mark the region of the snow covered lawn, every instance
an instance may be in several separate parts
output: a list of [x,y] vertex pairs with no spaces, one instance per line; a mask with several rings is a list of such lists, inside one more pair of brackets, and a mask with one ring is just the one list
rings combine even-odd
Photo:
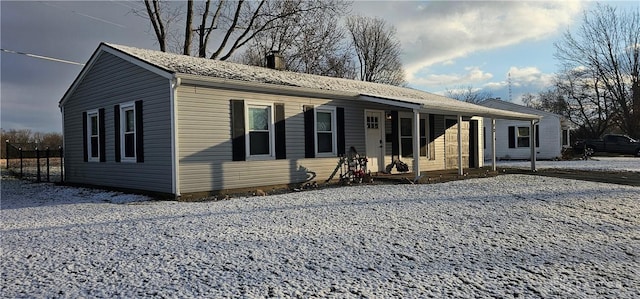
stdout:
[[237,198],[228,201],[195,203],[149,201],[144,197],[41,184],[31,184],[8,178],[2,179],[1,226],[1,297],[180,297],[304,297],[347,297],[400,298],[454,297],[640,298],[640,188],[526,175],[501,175],[496,177],[426,185],[384,185],[345,187],[263,197]]
[[[586,160],[553,161],[536,161],[536,169],[569,169],[578,170],[601,171],[609,171],[613,172],[620,171],[625,171],[640,172],[640,157],[593,157],[592,159]],[[530,161],[497,161],[497,167],[508,167],[530,169],[531,166]],[[491,161],[485,161],[485,165],[491,165]]]

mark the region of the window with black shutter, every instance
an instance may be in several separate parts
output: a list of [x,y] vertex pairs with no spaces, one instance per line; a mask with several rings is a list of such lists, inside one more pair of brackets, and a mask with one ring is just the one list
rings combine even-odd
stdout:
[[115,158],[116,162],[135,162],[139,163],[144,162],[143,135],[143,120],[142,101],[135,101],[114,106],[114,129],[116,137],[115,145],[116,151]]

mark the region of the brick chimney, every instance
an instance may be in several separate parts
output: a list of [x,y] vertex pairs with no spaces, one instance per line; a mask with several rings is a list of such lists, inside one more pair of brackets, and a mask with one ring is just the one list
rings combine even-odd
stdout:
[[266,64],[268,68],[279,70],[284,70],[285,68],[284,57],[278,52],[280,51],[272,51],[266,55]]

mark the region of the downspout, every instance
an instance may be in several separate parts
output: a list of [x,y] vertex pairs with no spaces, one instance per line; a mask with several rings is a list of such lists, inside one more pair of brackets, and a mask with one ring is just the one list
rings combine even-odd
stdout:
[[175,76],[170,82],[171,91],[170,96],[171,97],[170,102],[171,130],[172,130],[171,134],[172,168],[172,192],[177,200],[181,197],[180,189],[180,182],[179,151],[178,125],[177,104],[177,92],[178,88],[181,84],[181,79]]
[[532,172],[536,172],[536,153],[535,134],[536,134],[535,130],[536,124],[539,122],[535,120],[531,120],[530,131],[530,141],[531,155],[530,153],[531,161],[531,170]]
[[62,162],[61,169],[62,167],[61,174],[61,181],[63,182],[65,181],[64,174],[66,174],[67,173],[65,160],[66,154],[65,156],[64,152],[66,149],[66,140],[64,132],[65,130],[64,121],[65,117],[64,108],[63,106],[60,106],[60,108],[62,116],[62,149],[61,164]]
[[462,115],[458,115],[457,118],[457,134],[458,150],[457,148],[458,154],[458,172],[459,176],[464,174],[462,163],[462,139],[461,135],[462,131],[461,132],[462,120]]
[[497,168],[496,157],[496,119],[492,117],[491,122],[491,140],[492,146],[491,144],[492,156],[492,171],[496,172]]
[[417,109],[413,109],[413,116],[414,122],[413,127],[413,169],[416,182],[419,179],[420,175],[420,118],[420,114]]

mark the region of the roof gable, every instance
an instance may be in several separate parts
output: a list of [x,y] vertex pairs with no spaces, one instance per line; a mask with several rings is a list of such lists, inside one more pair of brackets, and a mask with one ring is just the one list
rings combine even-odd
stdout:
[[111,47],[104,43],[101,43],[91,56],[89,60],[82,69],[71,85],[67,90],[59,102],[59,107],[62,107],[70,96],[76,89],[91,70],[99,59],[104,53],[108,53],[142,68],[168,79],[173,77],[173,73],[167,70],[150,64],[137,58]]

